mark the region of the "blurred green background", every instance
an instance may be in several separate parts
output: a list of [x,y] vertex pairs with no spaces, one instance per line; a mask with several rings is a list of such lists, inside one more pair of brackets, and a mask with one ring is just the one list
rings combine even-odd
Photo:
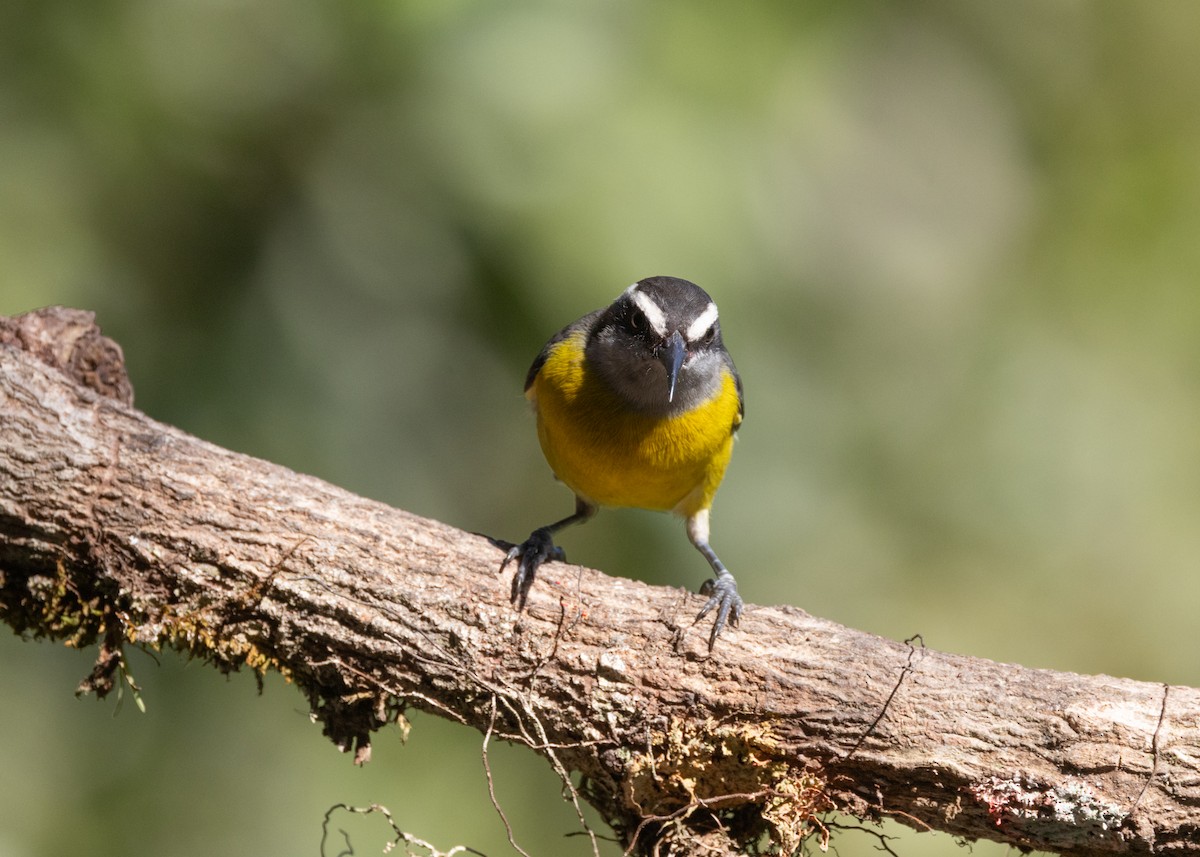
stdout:
[[[920,632],[931,647],[1041,667],[1199,685],[1200,505],[1200,5],[1057,2],[770,3],[588,2],[117,0],[17,0],[0,5],[0,314],[56,303],[94,309],[105,332],[123,344],[140,409],[209,440],[320,476],[351,490],[468,529],[515,539],[572,507],[541,458],[521,388],[527,365],[549,334],[647,274],[696,280],[719,300],[726,339],[746,382],[748,416],[714,514],[714,542],[753,604],[786,604],[895,639]],[[418,714],[407,746],[393,729],[376,737],[374,761],[361,771],[323,739],[296,691],[272,676],[260,698],[251,675],[228,678],[171,654],[131,656],[147,709],[71,697],[93,654],[0,634],[0,857],[318,854],[323,812],[337,802],[387,804],[403,828],[446,849],[461,842],[494,856],[511,852],[487,796],[476,734]],[[615,511],[564,537],[571,558],[618,574],[695,588],[707,572],[674,520],[647,512]],[[519,841],[537,857],[589,853],[550,769],[529,753],[494,747],[496,784]],[[382,820],[337,817],[359,854],[378,853],[386,837]],[[889,827],[901,854],[961,854],[953,840]],[[871,838],[848,833],[834,841],[842,857],[877,853]]]

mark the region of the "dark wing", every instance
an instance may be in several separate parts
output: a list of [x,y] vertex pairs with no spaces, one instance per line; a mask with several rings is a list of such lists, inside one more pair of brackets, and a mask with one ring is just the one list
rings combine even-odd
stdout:
[[[527,374],[524,390],[528,391],[541,368],[548,358],[553,347],[565,339],[573,335],[581,329],[590,329],[606,309],[598,309],[571,323],[556,333],[547,341],[533,361]],[[740,380],[739,382],[739,396],[740,394]]]
[[738,395],[739,405],[737,415],[732,429],[735,433],[742,423],[744,415],[744,396],[742,380],[730,360],[730,366],[733,371]]
[[728,351],[724,351],[723,357],[727,368],[732,375],[734,379],[738,396],[738,410],[731,427],[731,432],[736,433],[742,423],[744,415],[744,394],[742,380],[738,372]]

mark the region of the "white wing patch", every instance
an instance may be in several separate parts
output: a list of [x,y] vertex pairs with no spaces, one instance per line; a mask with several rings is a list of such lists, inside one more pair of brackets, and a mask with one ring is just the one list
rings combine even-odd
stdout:
[[694,342],[702,338],[708,330],[716,321],[718,317],[718,310],[716,304],[710,301],[705,309],[688,327],[685,336],[687,341]]

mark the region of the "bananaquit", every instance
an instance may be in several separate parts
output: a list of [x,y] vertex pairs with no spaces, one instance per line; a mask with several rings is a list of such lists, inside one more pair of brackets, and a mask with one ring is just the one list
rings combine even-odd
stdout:
[[577,495],[573,515],[533,531],[526,541],[509,549],[500,569],[517,559],[511,599],[522,610],[540,564],[549,559],[565,560],[563,549],[554,546],[553,535],[565,527],[588,520],[603,506],[670,511],[685,518],[688,538],[709,563],[715,575],[699,591],[709,597],[695,620],[717,610],[709,639],[710,650],[726,622],[736,625],[744,606],[734,579],[709,544],[709,510],[728,463],[743,414],[743,385],[721,338],[717,307],[705,291],[687,280],[661,276],[641,280],[628,288],[609,307],[591,312],[553,335],[534,360],[526,378],[525,395],[535,408],[540,445],[555,475]]

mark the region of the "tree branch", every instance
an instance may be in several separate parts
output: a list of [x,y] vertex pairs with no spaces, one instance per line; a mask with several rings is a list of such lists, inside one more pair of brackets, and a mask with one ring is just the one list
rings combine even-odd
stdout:
[[19,633],[100,647],[96,668],[80,689],[105,694],[121,671],[123,645],[174,648],[208,660],[220,669],[279,670],[302,690],[331,740],[366,761],[371,733],[414,707],[471,725],[491,737],[524,743],[580,779],[579,791],[635,851],[692,854],[703,845],[725,854],[754,849],[769,841],[788,854],[807,834],[827,835],[823,817],[831,808],[866,819],[893,818],[911,826],[1069,854],[1200,854],[1200,693],[1195,689],[1029,669],[947,654],[850,630],[791,608],[751,607],[708,655],[704,627],[691,628],[699,597],[560,563],[545,566],[523,613],[514,612],[497,570],[502,554],[489,540],[350,494],[317,479],[208,444],[135,411],[119,347],[99,334],[88,313],[58,308],[0,320],[0,616]]

